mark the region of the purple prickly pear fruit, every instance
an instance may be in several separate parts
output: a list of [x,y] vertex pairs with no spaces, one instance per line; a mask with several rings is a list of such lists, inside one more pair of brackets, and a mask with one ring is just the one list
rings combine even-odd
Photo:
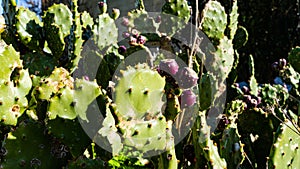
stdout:
[[235,83],[232,85],[236,88],[239,88],[239,83]]
[[190,90],[184,90],[181,95],[180,98],[181,96],[181,103],[180,101],[181,108],[186,108],[191,106],[195,104],[196,102],[196,95]]
[[244,94],[248,94],[249,92],[249,88],[247,86],[243,86],[242,89],[242,90]]
[[131,33],[134,38],[138,38],[139,36],[139,31],[137,29],[133,29],[132,28]]
[[102,14],[107,12],[107,4],[105,2],[101,1],[98,3],[99,10],[100,8],[100,13]]
[[161,16],[159,14],[155,19],[156,24],[157,23],[160,23],[161,21]]
[[129,19],[125,17],[123,17],[122,21],[122,25],[126,27],[129,25]]
[[89,77],[87,76],[83,76],[84,80],[89,81]]
[[176,61],[174,60],[176,59],[163,59],[165,60],[161,60],[159,66],[159,71],[163,71],[172,75],[175,75],[178,71],[179,67]]
[[124,38],[129,38],[130,37],[130,33],[127,32],[123,32],[122,35]]
[[262,100],[262,98],[261,97],[257,97],[257,105],[261,104]]
[[198,76],[196,72],[193,69],[186,67],[179,69],[176,75],[178,84],[180,88],[181,88],[185,89],[190,88],[196,85],[197,84]]
[[250,95],[244,95],[244,100],[246,103],[250,103],[252,98]]
[[279,66],[278,62],[274,62],[272,65],[272,69],[276,71],[277,70],[279,70]]
[[279,65],[278,63],[279,69],[283,69],[286,65],[287,63],[286,59],[283,58],[279,60]]
[[131,36],[129,42],[130,45],[136,46],[137,44],[137,39]]
[[248,107],[247,103],[244,103],[244,108],[246,111]]
[[137,40],[138,44],[145,44],[146,40],[146,37],[145,37],[141,35],[139,36],[138,36]]
[[255,99],[251,99],[250,103],[252,107],[256,107],[257,105],[257,100]]
[[122,47],[121,45],[118,49],[119,54],[122,54],[126,52],[126,47],[122,45]]

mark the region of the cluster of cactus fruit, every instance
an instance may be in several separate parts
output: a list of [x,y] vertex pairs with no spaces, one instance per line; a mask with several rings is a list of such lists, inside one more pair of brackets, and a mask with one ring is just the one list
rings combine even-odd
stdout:
[[[162,8],[162,13],[154,15],[146,11],[142,0],[137,1],[136,8],[123,17],[119,17],[120,11],[114,8],[110,15],[107,10],[109,3],[103,2],[98,3],[100,14],[94,19],[86,12],[78,12],[77,0],[72,0],[69,5],[55,4],[45,11],[40,19],[34,12],[22,7],[17,7],[14,0],[2,0],[6,28],[1,34],[0,62],[2,66],[0,73],[0,138],[2,143],[0,147],[0,168],[135,168],[241,168],[295,168],[299,160],[298,144],[300,140],[299,115],[299,83],[300,79],[299,64],[300,53],[298,46],[289,53],[288,62],[284,58],[272,64],[275,76],[274,82],[259,85],[255,78],[253,57],[249,59],[250,77],[248,82],[236,82],[235,72],[239,61],[238,49],[247,42],[247,34],[246,29],[238,25],[238,7],[237,0],[233,0],[228,14],[220,2],[213,0],[206,1],[198,29],[204,32],[212,44],[192,44],[200,46],[179,45],[176,36],[191,20],[191,8],[186,0],[167,0]],[[92,56],[102,58],[95,77],[87,76],[76,78],[72,77],[80,65],[78,62]],[[96,99],[104,119],[93,119],[87,110],[90,104]],[[81,122],[86,124],[96,122],[101,123],[92,137],[87,135],[81,127]],[[218,98],[227,90],[231,93],[223,112],[215,107],[223,107]],[[215,117],[218,123],[214,132],[208,119],[211,112],[220,114]],[[97,48],[86,56],[82,52],[85,44],[91,44]]]

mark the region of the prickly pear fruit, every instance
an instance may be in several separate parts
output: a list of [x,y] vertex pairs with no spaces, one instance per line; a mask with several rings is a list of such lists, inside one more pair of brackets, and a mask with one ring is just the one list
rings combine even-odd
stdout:
[[197,84],[198,76],[196,72],[193,69],[186,67],[179,69],[176,75],[177,76],[177,80],[179,87],[185,89],[190,88],[196,85]]
[[163,71],[167,73],[169,73],[169,74],[174,76],[178,71],[179,67],[176,61],[174,60],[176,59],[163,59],[165,60],[161,60],[158,68],[160,70],[158,71]]
[[189,89],[185,90],[184,90],[181,95],[181,106],[182,108],[186,108],[191,106],[195,104],[196,102],[196,95]]

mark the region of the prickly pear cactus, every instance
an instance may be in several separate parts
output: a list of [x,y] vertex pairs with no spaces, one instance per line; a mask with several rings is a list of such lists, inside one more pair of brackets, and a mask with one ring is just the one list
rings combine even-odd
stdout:
[[18,169],[29,168],[39,168],[43,169],[54,168],[59,168],[63,165],[51,154],[51,145],[49,139],[47,135],[45,135],[43,125],[36,122],[30,122],[32,121],[26,122],[25,121],[20,123],[17,129],[9,134],[7,138],[4,142],[4,146],[7,151],[7,155],[6,155],[4,160],[1,164],[1,167],[6,168],[14,168]]
[[299,143],[300,143],[299,128],[297,128],[290,122],[283,122],[279,127],[274,137],[274,143],[271,149],[271,150],[268,162],[270,168],[287,169],[294,169],[298,167],[299,167],[300,160]]
[[20,59],[19,53],[17,53],[11,45],[5,45],[0,48],[0,63],[2,66],[0,73],[0,113],[1,123],[8,125],[16,125],[18,118],[22,115],[24,111],[28,106],[28,102],[26,96],[29,92],[31,88],[32,82],[30,77],[28,71],[23,69],[22,62]]
[[[217,41],[223,38],[227,23],[227,16],[224,8],[220,3],[220,2],[213,0],[211,0],[207,2],[203,11],[202,10],[202,15],[203,17],[201,23],[201,27],[208,37],[212,39]],[[232,24],[229,25],[232,27],[231,30],[234,31],[235,27],[233,24],[235,15],[232,15]]]
[[160,76],[156,71],[151,70],[148,66],[144,65],[137,65],[136,68],[130,67],[126,70],[121,72],[122,76],[118,82],[116,89],[115,96],[115,100],[120,116],[126,119],[134,118],[135,119],[141,119],[146,116],[154,116],[157,114],[161,113],[162,105],[165,103],[162,101],[163,97],[163,92],[165,84],[165,79]]

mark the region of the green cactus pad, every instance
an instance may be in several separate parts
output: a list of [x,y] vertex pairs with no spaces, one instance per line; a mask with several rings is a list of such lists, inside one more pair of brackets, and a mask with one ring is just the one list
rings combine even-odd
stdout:
[[223,38],[227,23],[227,15],[226,15],[224,7],[219,2],[214,0],[211,0],[206,3],[205,7],[202,13],[203,19],[202,17],[201,25],[202,29],[206,34],[208,37],[218,41],[219,40]]
[[72,14],[68,7],[65,5],[61,3],[59,4],[55,4],[48,8],[47,12],[46,10],[46,15],[50,13],[54,15],[52,22],[59,26],[59,30],[61,31],[63,37],[65,37],[70,34],[70,31],[72,23]]
[[[146,11],[142,10],[134,10],[128,13],[129,19],[129,26],[134,28],[143,33],[152,33],[156,32],[157,28],[157,25],[152,17],[150,17]],[[145,24],[146,23],[148,24]]]
[[239,16],[238,12],[238,8],[237,4],[238,2],[237,0],[233,0],[233,4],[232,7],[230,15],[229,13],[230,19],[230,21],[228,26],[230,30],[230,39],[233,39],[238,28],[238,16]]
[[73,105],[73,90],[69,88],[64,88],[66,89],[62,89],[59,93],[60,94],[53,97],[49,100],[50,102],[50,103],[47,114],[48,114],[50,120],[51,119],[55,119],[57,115],[62,118],[69,119],[73,119],[77,117],[74,106]]
[[83,120],[87,120],[86,113],[87,108],[88,106],[101,92],[96,82],[91,82],[83,80],[78,80],[78,78],[75,82],[76,88],[75,90],[70,89],[72,88],[66,87],[59,91],[59,93],[55,96],[50,99],[50,103],[47,114],[48,112],[49,119],[55,119],[57,115],[62,118],[69,119],[73,119],[77,117],[77,114]]
[[162,8],[161,21],[161,23],[159,27],[159,31],[163,33],[165,33],[169,36],[171,36],[173,35],[182,28],[183,28],[190,18],[190,9],[188,5],[186,0],[169,0],[171,1],[166,1],[166,2]]
[[78,66],[79,61],[81,58],[81,54],[82,48],[84,41],[82,38],[83,31],[83,27],[81,23],[82,22],[80,14],[77,9],[78,8],[77,1],[72,1],[71,5],[73,21],[72,23],[73,23],[71,27],[70,34],[67,38],[68,50],[68,57],[70,60],[67,64],[66,66],[70,71],[72,74],[74,71]]
[[19,53],[17,53],[11,45],[4,45],[0,50],[0,63],[2,67],[0,71],[0,104],[0,113],[1,123],[8,125],[16,125],[18,117],[22,115],[24,111],[27,107],[28,102],[26,96],[30,90],[32,85],[32,82],[29,75],[28,70],[22,69],[22,63],[20,59]]
[[246,45],[246,44],[248,40],[248,33],[246,29],[247,28],[241,27],[243,26],[238,26],[238,27],[236,31],[236,35],[235,33],[233,41],[234,47],[234,49],[238,49]]
[[220,40],[219,46],[218,44],[217,49],[214,57],[215,61],[212,66],[216,71],[216,72],[211,73],[217,76],[219,76],[223,80],[227,77],[230,72],[234,62],[234,51],[232,41],[225,36]]
[[268,163],[270,168],[287,169],[294,169],[299,167],[300,161],[300,157],[299,146],[300,142],[299,129],[295,128],[293,124],[290,121],[282,123],[279,127],[278,130],[275,135],[275,140],[271,150]]
[[82,21],[82,26],[83,28],[87,28],[89,25],[91,29],[93,24],[94,26],[94,22],[93,19],[88,12],[84,11],[85,12],[81,13],[81,19],[83,22]]
[[164,117],[165,116],[161,116],[156,119],[152,119],[148,121],[140,121],[136,120],[126,121],[121,121],[118,125],[120,128],[123,134],[124,140],[124,144],[128,146],[133,147],[139,151],[143,153],[151,150],[153,151],[160,150],[164,150],[166,147],[166,129],[167,125],[166,120]]
[[300,47],[298,46],[294,48],[294,50],[293,48],[289,54],[288,59],[289,62],[295,70],[299,73],[300,73]]
[[76,112],[82,120],[87,120],[86,113],[88,106],[94,99],[101,94],[102,94],[100,87],[97,85],[96,81],[88,81],[81,79],[76,79],[75,84],[74,98],[73,102],[75,105],[75,110]]
[[164,13],[176,16],[180,19],[182,19],[186,24],[190,18],[190,9],[186,0],[168,0],[164,5],[162,8],[163,13]]
[[[205,166],[209,168],[214,168],[223,169],[227,168],[227,164],[224,158],[221,158],[218,151],[218,148],[210,138],[210,129],[206,121],[205,112],[200,112],[194,125],[192,135],[193,133],[193,143],[195,147],[195,154],[197,154],[196,158],[197,160],[196,164],[196,168],[204,168]],[[203,156],[206,160],[201,159]]]
[[37,99],[46,100],[49,102],[48,112],[49,119],[55,119],[57,115],[60,117],[68,119],[73,119],[77,117],[77,114],[83,120],[87,120],[85,112],[86,112],[88,106],[97,96],[101,94],[100,89],[96,82],[92,82],[80,79],[75,80],[75,88],[74,85],[74,80],[66,69],[62,68],[56,68],[48,78],[41,79],[39,84],[35,88],[34,94]]
[[16,16],[17,20],[16,26],[18,34],[22,43],[28,46],[30,49],[37,50],[42,46],[42,35],[41,37],[42,31],[41,33],[42,24],[37,15],[33,12],[28,9],[29,8],[20,7]]
[[147,114],[153,115],[161,112],[161,109],[163,104],[162,100],[165,83],[165,79],[160,76],[156,71],[151,70],[148,66],[144,65],[137,65],[136,68],[128,67],[126,71],[121,71],[122,77],[118,81],[117,85],[115,89],[115,102],[117,106],[118,111],[122,117],[127,118],[133,118],[140,119]]
[[208,73],[206,73],[201,76],[201,79],[199,83],[199,94],[200,110],[205,110],[209,108],[213,102],[213,97],[216,93],[216,88],[217,88],[216,84],[214,85],[212,84],[216,81],[214,76]]
[[116,43],[118,40],[117,41],[118,35],[118,30],[116,26],[115,21],[106,13],[105,13],[98,16],[98,23],[95,24],[93,30],[94,36],[93,34],[93,39],[101,51],[102,50],[105,49],[104,48]]
[[44,16],[44,28],[47,42],[49,42],[47,44],[55,58],[60,58],[60,57],[63,53],[65,46],[64,38],[68,35],[70,34],[71,27],[72,23],[72,14],[68,7],[66,5],[60,4],[55,4],[48,9]]
[[45,46],[45,48],[49,48],[53,56],[58,60],[61,56],[65,47],[65,45],[64,38],[59,26],[57,24],[53,23],[52,22],[55,14],[47,13],[45,18],[44,19],[44,29],[46,33],[45,36],[46,41]]
[[45,128],[41,125],[37,123],[29,122],[28,123],[22,122],[15,131],[9,134],[9,135],[5,141],[5,145],[3,146],[7,149],[7,154],[4,159],[1,163],[1,167],[9,169],[39,168],[39,169],[60,168],[62,167],[62,163],[51,154],[51,145],[48,137],[44,135]]
[[56,94],[58,93],[60,89],[64,88],[66,86],[70,87],[68,88],[73,88],[73,80],[69,73],[66,69],[62,68],[58,68],[54,69],[51,75],[47,78],[42,79],[40,82],[39,86],[36,87],[36,91],[38,94],[38,98],[42,100],[49,100],[52,94]]

